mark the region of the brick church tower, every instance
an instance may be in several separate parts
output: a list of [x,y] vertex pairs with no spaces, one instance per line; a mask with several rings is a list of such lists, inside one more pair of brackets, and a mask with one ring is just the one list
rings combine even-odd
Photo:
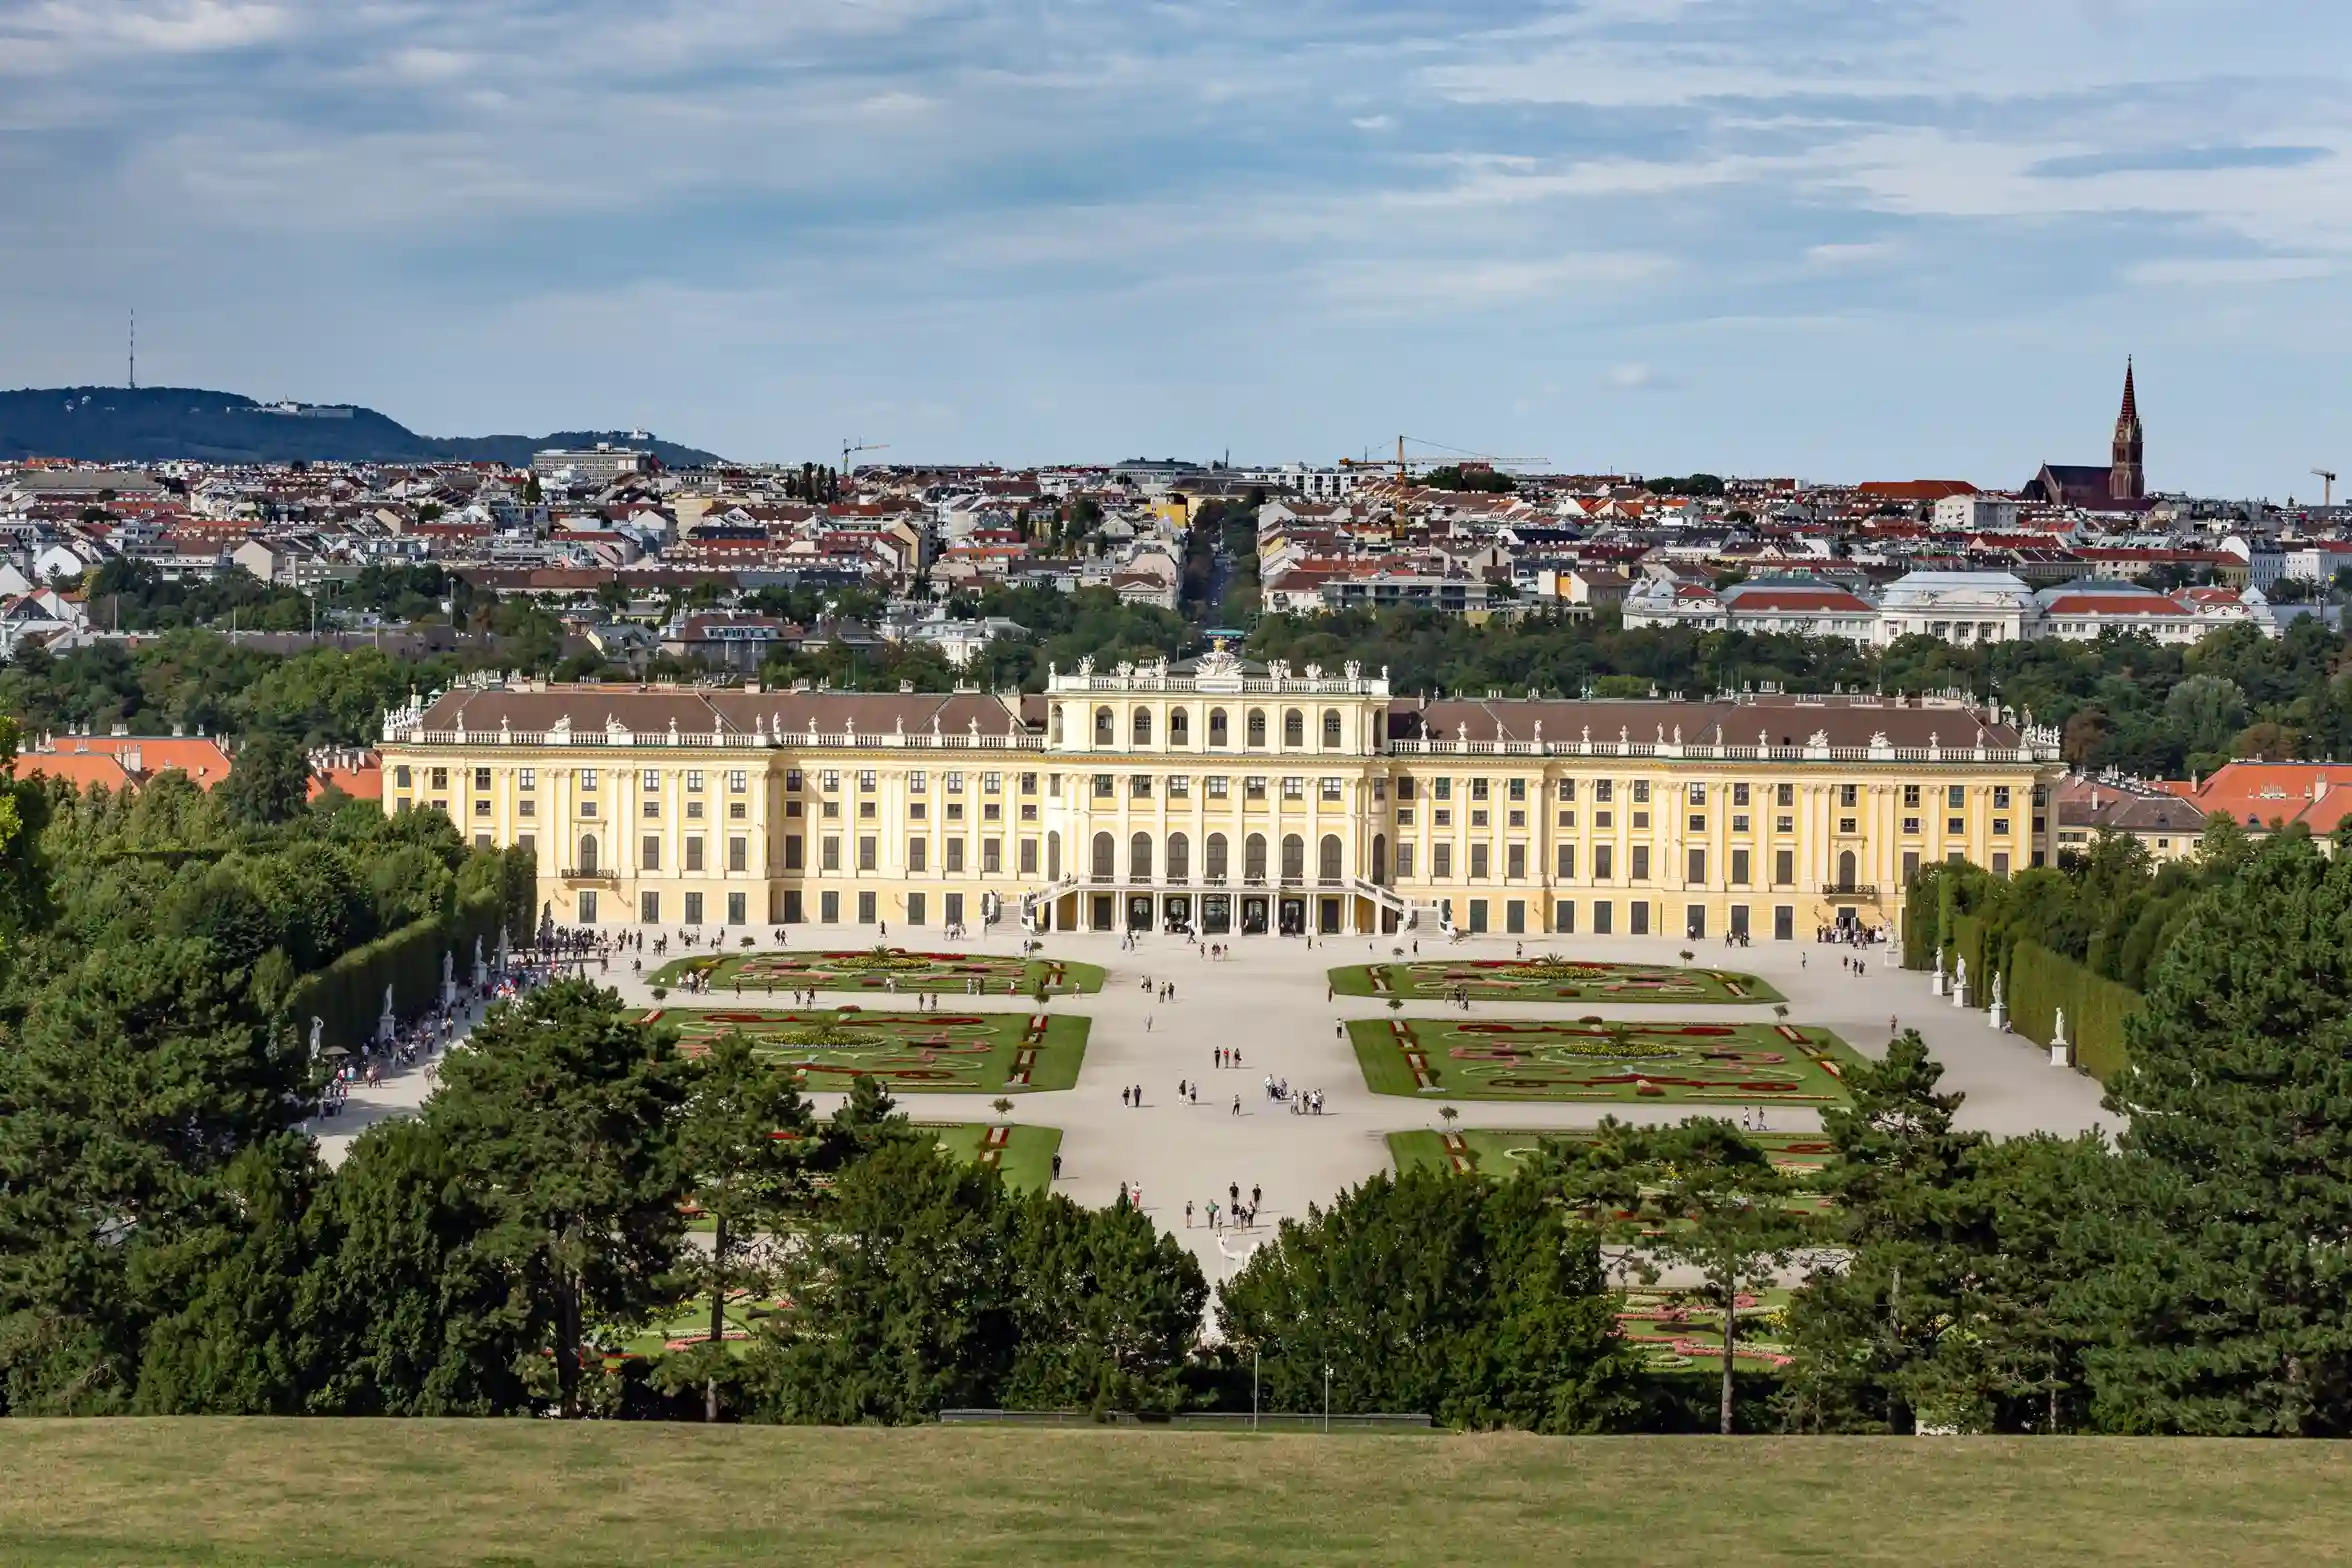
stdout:
[[2117,501],[2142,501],[2146,496],[2143,429],[2137,412],[2132,366],[2127,357],[2127,369],[2120,411],[2114,428],[2109,479],[2109,499]]

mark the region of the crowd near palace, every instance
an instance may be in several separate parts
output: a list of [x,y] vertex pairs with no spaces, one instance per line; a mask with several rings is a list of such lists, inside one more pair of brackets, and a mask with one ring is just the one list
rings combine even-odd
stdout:
[[533,849],[546,918],[584,928],[814,925],[909,931],[1018,917],[1034,930],[1190,930],[1208,936],[1363,934],[1435,927],[1496,934],[1647,934],[1697,940],[1813,940],[1825,929],[1899,935],[1902,888],[1923,863],[1965,859],[1998,873],[2054,859],[2058,735],[2020,716],[1951,699],[1737,693],[1704,702],[1402,697],[1366,670],[1254,664],[1220,648],[1183,662],[1053,671],[1042,694],[897,694],[517,681],[461,687],[388,714],[382,739],[386,810],[441,809],[479,844]]

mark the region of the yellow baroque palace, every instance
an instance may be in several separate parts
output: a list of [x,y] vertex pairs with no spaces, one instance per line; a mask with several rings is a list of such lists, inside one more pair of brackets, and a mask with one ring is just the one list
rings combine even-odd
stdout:
[[2055,733],[1955,699],[1737,695],[1699,702],[1397,697],[1383,673],[1254,665],[1221,650],[1184,662],[1054,671],[1042,696],[523,683],[461,687],[387,715],[383,740],[386,810],[441,809],[476,843],[534,849],[545,919],[584,928],[770,926],[865,927],[847,941],[1016,918],[1037,930],[1195,929],[1206,936],[1365,933],[1448,927],[1475,932],[1813,940],[1821,928],[1859,924],[1899,934],[1902,887],[1923,862],[1964,857],[2001,875],[2053,854],[2048,792],[2059,771]]

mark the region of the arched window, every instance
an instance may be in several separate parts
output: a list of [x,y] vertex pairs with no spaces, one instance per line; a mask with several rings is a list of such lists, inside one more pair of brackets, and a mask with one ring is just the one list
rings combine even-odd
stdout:
[[1319,879],[1326,884],[1339,882],[1342,875],[1343,851],[1341,838],[1334,834],[1327,834],[1321,840],[1319,848]]
[[1327,749],[1336,749],[1342,745],[1342,717],[1337,709],[1327,709],[1323,715],[1322,726],[1322,744]]
[[1063,744],[1065,736],[1065,705],[1057,704],[1052,708],[1050,730],[1050,742],[1055,745]]
[[1186,834],[1178,832],[1170,835],[1167,845],[1166,864],[1167,878],[1173,882],[1183,882],[1189,878],[1189,842]]
[[1060,858],[1060,840],[1058,830],[1047,834],[1047,877],[1049,882],[1058,881],[1061,873]]
[[1115,842],[1110,832],[1098,832],[1092,840],[1092,875],[1099,881],[1110,881],[1115,875]]
[[1245,841],[1245,879],[1254,882],[1264,882],[1267,872],[1267,846],[1265,837],[1261,834],[1252,833]]
[[1296,882],[1304,879],[1304,841],[1302,835],[1290,834],[1284,837],[1282,845],[1282,877],[1287,882]]
[[1208,718],[1208,744],[1212,747],[1224,747],[1230,744],[1228,720],[1225,710],[1220,708],[1210,710]]
[[1838,883],[1841,888],[1851,888],[1856,885],[1856,878],[1857,863],[1855,853],[1849,849],[1840,853],[1838,865]]
[[1288,747],[1300,747],[1304,746],[1304,715],[1298,708],[1285,711],[1283,722],[1283,744]]
[[1098,746],[1109,746],[1115,743],[1115,725],[1112,710],[1107,707],[1101,707],[1096,710],[1095,719],[1095,741]]
[[1212,833],[1205,842],[1205,876],[1213,883],[1222,883],[1228,873],[1228,846],[1226,837],[1220,833]]
[[1171,710],[1169,718],[1169,740],[1171,745],[1181,746],[1189,743],[1189,722],[1187,710],[1181,707]]
[[1153,853],[1152,839],[1149,834],[1138,832],[1132,836],[1130,848],[1130,881],[1147,882],[1152,879]]
[[1267,743],[1267,720],[1264,710],[1249,710],[1247,721],[1247,746],[1254,748],[1263,748]]
[[1384,834],[1376,834],[1372,844],[1371,879],[1375,884],[1387,885],[1387,846]]
[[578,868],[582,873],[593,874],[598,871],[598,841],[594,835],[583,835],[580,841]]
[[1153,727],[1151,711],[1147,708],[1139,708],[1134,711],[1132,723],[1133,741],[1137,747],[1150,745]]

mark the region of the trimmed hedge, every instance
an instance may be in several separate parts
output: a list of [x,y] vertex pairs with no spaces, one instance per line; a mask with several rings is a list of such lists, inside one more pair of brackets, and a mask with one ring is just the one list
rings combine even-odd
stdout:
[[375,1037],[386,985],[391,986],[398,1016],[411,1017],[438,1001],[443,953],[453,955],[453,972],[461,985],[471,983],[474,940],[479,935],[486,950],[494,950],[509,906],[503,889],[495,889],[461,903],[449,916],[423,919],[347,953],[322,970],[301,978],[287,995],[286,1013],[299,1038],[307,1040],[311,1017],[322,1019],[324,1042],[354,1050]]
[[2077,1067],[2103,1083],[2109,1082],[2127,1061],[2124,1039],[2125,1021],[2143,1005],[2141,995],[2035,942],[2019,939],[2010,954],[2004,991],[2014,1029],[2045,1047],[2053,1037],[2056,1011],[2063,1007]]
[[1989,1004],[1989,987],[1991,976],[1987,968],[1985,923],[1980,916],[1960,914],[1950,917],[1949,934],[1944,946],[1946,972],[1957,973],[1955,961],[1965,959],[1968,988],[1972,1005],[1982,1007]]

